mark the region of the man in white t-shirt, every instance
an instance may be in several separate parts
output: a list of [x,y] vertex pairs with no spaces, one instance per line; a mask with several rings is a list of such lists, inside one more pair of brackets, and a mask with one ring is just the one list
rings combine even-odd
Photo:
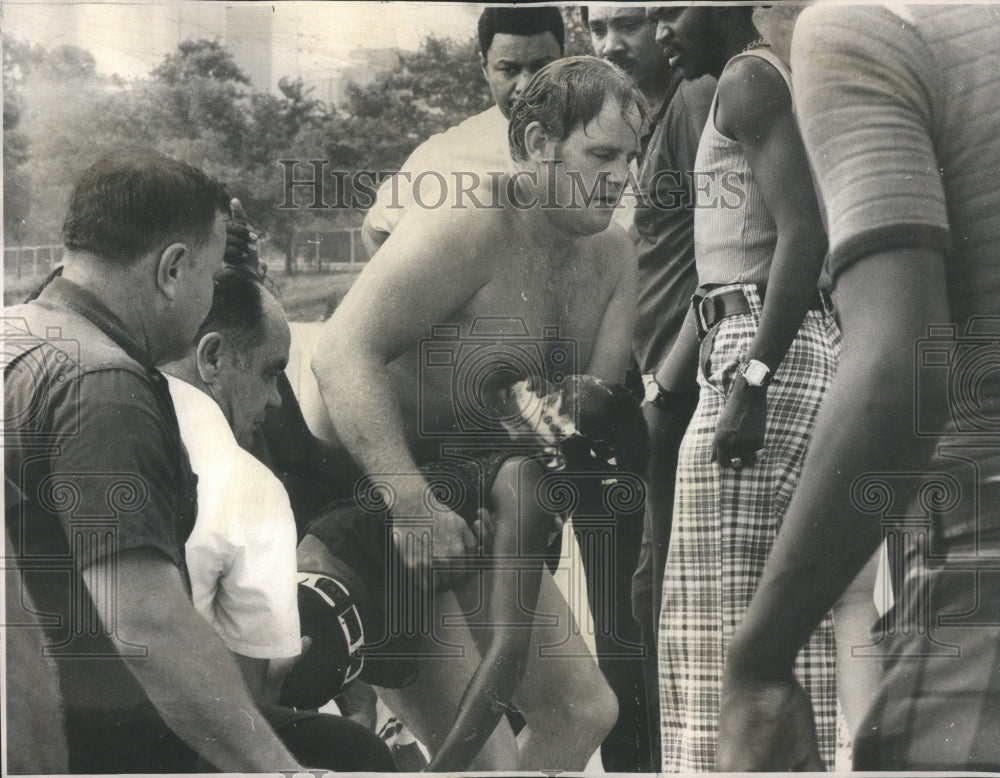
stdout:
[[512,169],[507,132],[510,109],[530,78],[547,63],[563,57],[564,27],[559,8],[486,8],[479,18],[478,31],[482,69],[496,105],[443,132],[432,136],[414,150],[397,174],[383,182],[376,201],[365,218],[361,238],[371,257],[412,206],[429,207],[442,203],[442,207],[475,207],[477,201],[488,205],[492,196],[491,181]]
[[199,480],[197,489],[198,513],[194,529],[185,546],[194,603],[239,660],[252,691],[262,692],[269,660],[292,659],[301,652],[296,583],[296,527],[287,494],[279,480],[240,444],[247,444],[268,407],[280,404],[275,381],[287,362],[291,335],[280,305],[247,270],[227,269],[216,286],[212,312],[203,324],[187,357],[167,367],[169,386],[183,440]]
[[182,440],[189,453],[193,472],[197,475],[197,519],[184,548],[194,604],[233,653],[261,710],[288,748],[305,765],[337,771],[382,771],[395,769],[390,753],[374,733],[344,718],[276,706],[282,681],[301,651],[296,554],[297,531],[287,492],[274,474],[245,449],[269,407],[281,405],[276,383],[288,360],[291,333],[280,305],[252,269],[230,266],[216,277],[211,309],[186,357],[165,367]]

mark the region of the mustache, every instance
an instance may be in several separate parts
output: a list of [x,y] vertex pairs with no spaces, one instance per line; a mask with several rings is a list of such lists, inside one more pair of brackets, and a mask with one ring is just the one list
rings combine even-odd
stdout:
[[606,55],[605,59],[612,64],[622,69],[634,66],[636,63],[634,59],[627,55]]

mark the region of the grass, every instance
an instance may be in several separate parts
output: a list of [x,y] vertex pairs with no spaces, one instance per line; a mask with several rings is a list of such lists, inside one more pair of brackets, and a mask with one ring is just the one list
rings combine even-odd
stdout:
[[289,276],[280,271],[269,269],[268,274],[277,287],[279,299],[289,321],[300,322],[314,322],[323,321],[330,315],[353,284],[363,265],[359,265],[356,269],[335,270],[318,274],[300,274]]

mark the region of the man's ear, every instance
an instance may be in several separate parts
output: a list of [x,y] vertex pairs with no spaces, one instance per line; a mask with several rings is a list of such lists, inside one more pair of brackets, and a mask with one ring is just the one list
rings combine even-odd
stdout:
[[483,72],[484,76],[488,76],[487,70],[488,62],[487,57],[481,53],[480,60],[481,68]]
[[534,120],[525,129],[525,147],[528,159],[539,164],[545,161],[554,161],[555,144],[540,122]]
[[197,366],[201,380],[208,385],[216,383],[221,366],[221,360],[225,345],[223,338],[218,332],[211,331],[205,334],[198,342],[196,352]]
[[182,242],[176,242],[169,245],[161,252],[156,269],[156,281],[158,287],[171,303],[175,300],[178,290],[178,283],[188,251],[186,244]]

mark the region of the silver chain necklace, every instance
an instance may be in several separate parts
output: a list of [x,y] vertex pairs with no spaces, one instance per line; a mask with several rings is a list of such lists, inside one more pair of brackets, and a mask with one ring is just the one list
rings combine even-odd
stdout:
[[755,49],[769,47],[772,45],[763,38],[758,38],[748,43],[744,48],[741,53],[745,53]]

